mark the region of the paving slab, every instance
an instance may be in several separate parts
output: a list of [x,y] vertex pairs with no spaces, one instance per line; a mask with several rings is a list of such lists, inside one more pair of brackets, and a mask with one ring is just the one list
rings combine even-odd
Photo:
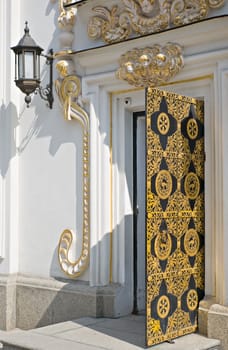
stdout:
[[59,323],[35,329],[30,331],[31,332],[39,333],[40,334],[53,335],[57,335],[57,334],[69,331],[74,330],[74,331],[79,328],[91,326],[94,324],[98,324],[101,322],[105,322],[104,318],[84,317],[74,321],[70,321]]
[[109,350],[122,349],[120,350],[135,349],[143,349],[144,339],[143,335],[140,337],[139,335],[131,333],[131,334],[123,332],[120,333],[118,330],[107,331],[107,329],[98,327],[98,329],[90,329],[82,328],[76,332],[71,331],[63,334],[59,338],[66,340],[77,341],[87,345],[99,347],[103,349]]

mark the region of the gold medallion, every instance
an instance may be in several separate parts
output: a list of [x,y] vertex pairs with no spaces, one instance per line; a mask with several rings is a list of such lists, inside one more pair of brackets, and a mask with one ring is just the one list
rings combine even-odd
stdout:
[[197,309],[198,303],[198,295],[196,291],[197,290],[192,289],[188,291],[187,296],[187,305],[189,310],[191,311],[195,311]]
[[162,232],[158,234],[155,240],[155,253],[158,259],[161,260],[167,260],[170,255],[172,247],[172,242],[170,234],[167,231],[163,230]]
[[158,130],[162,135],[166,135],[168,133],[170,126],[170,121],[168,115],[165,113],[163,112],[159,114],[157,121],[157,126]]
[[157,313],[160,318],[163,319],[167,317],[169,313],[170,309],[170,302],[168,297],[164,295],[160,297],[157,304]]
[[158,174],[156,178],[155,187],[156,187],[156,191],[158,195],[161,199],[167,199],[170,195],[172,191],[172,178],[170,174],[167,170],[161,170]]
[[186,252],[188,256],[192,257],[196,255],[199,249],[200,243],[199,237],[197,231],[194,229],[189,229],[186,233],[184,239],[184,246],[185,252]]
[[193,140],[197,138],[198,134],[198,125],[195,119],[192,118],[188,120],[187,125],[187,132],[190,139]]
[[200,190],[200,183],[198,178],[196,174],[192,172],[191,172],[186,176],[185,180],[184,185],[185,192],[188,198],[192,200],[194,200],[198,197]]

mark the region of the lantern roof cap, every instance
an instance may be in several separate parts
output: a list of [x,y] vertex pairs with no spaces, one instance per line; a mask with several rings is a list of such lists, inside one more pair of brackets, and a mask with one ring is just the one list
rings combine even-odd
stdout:
[[40,53],[44,50],[40,47],[39,47],[31,36],[29,32],[28,22],[26,20],[25,25],[24,32],[25,32],[24,36],[21,38],[17,46],[12,47],[13,50],[15,51],[20,50],[24,48],[28,48],[34,49],[38,52]]

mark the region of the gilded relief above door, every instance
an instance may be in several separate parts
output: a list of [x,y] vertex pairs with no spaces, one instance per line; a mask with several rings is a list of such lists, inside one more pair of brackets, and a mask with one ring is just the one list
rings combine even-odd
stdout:
[[147,110],[146,139],[147,147],[146,164],[147,168],[146,183],[146,243],[147,247],[146,262],[147,293],[146,302],[146,311],[147,315],[146,326],[146,337],[148,346],[178,337],[195,331],[197,327],[197,314],[198,304],[204,295],[204,142],[204,126],[203,105],[201,101],[171,93],[149,88],[147,92]]
[[100,4],[92,9],[95,15],[90,18],[88,25],[88,35],[90,39],[97,40],[101,39],[105,42],[110,44],[126,40],[134,36],[141,36],[164,31],[176,27],[200,21],[208,17],[208,14],[215,9],[223,6],[225,2],[224,0],[178,0],[172,1],[162,0],[158,1],[154,0],[123,0],[117,1],[113,7],[107,7],[106,2],[104,7]]

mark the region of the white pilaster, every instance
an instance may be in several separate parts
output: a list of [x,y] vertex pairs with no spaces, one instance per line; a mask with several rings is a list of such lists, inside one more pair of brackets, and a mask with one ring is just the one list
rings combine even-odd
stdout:
[[124,138],[125,130],[125,126],[124,122],[125,120],[124,109],[122,108],[123,100],[118,98],[114,97],[113,102],[113,173],[113,263],[113,281],[119,283],[124,284],[125,280],[125,244],[126,246],[125,237],[124,221],[125,211],[125,145]]
[[95,287],[99,282],[99,276],[100,278],[99,269],[99,250],[98,246],[99,238],[99,219],[97,214],[98,208],[98,184],[99,178],[97,177],[98,173],[98,162],[97,164],[98,152],[97,145],[98,141],[98,137],[97,133],[98,127],[98,122],[96,114],[98,107],[97,100],[97,92],[94,92],[87,95],[90,101],[90,157],[90,244],[91,248],[90,255],[90,284]]
[[90,225],[91,247],[90,270],[90,282],[92,286],[103,285],[108,285],[110,277],[109,275],[110,253],[110,170],[108,165],[110,161],[109,138],[107,131],[109,128],[109,103],[107,93],[96,88],[94,92],[89,92],[88,95],[90,102]]

